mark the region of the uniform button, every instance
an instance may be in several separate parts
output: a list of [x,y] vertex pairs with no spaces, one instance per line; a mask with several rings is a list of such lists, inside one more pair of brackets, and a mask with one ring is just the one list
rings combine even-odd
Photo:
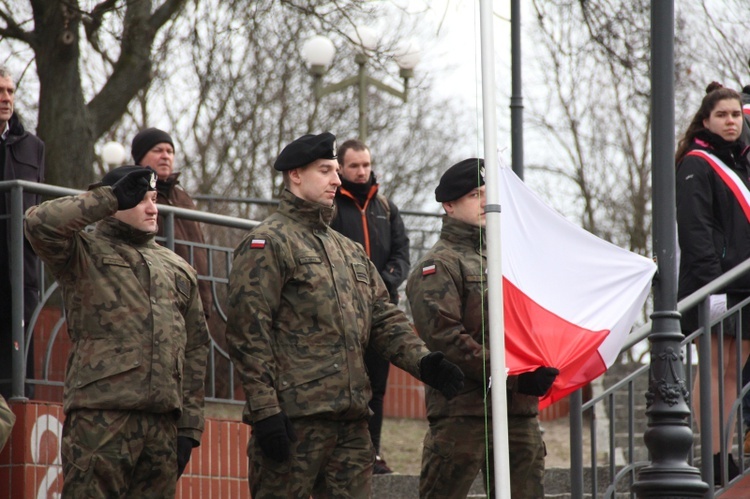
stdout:
[[152,264],[152,262],[151,261],[147,261],[147,263],[150,267]]
[[156,304],[156,299],[157,298],[153,297],[152,296],[151,301],[154,304]]
[[282,385],[287,386],[288,384],[288,382],[287,381],[283,381],[282,384]]
[[336,362],[333,366],[334,368],[338,368],[339,366]]
[[133,365],[136,366],[137,366],[141,363],[138,361],[134,361]]
[[79,380],[78,382],[77,380],[76,386],[79,386],[79,388],[82,384],[83,383]]
[[347,348],[351,351],[354,351],[354,346],[350,346]]
[[155,340],[154,344],[158,346],[160,342],[158,341],[160,340]]

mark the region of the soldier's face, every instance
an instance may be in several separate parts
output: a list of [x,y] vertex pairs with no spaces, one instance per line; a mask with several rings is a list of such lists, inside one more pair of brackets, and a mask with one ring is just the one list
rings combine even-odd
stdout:
[[353,149],[347,149],[344,155],[343,164],[340,169],[340,176],[350,182],[362,184],[369,182],[371,174],[371,160],[369,151],[365,150],[358,151]]
[[0,77],[0,127],[1,125],[0,134],[4,131],[5,124],[9,121],[13,113],[14,108],[15,88],[14,83],[10,77]]
[[474,189],[470,192],[457,200],[443,203],[443,206],[448,216],[464,222],[471,225],[484,227],[486,224],[485,207],[486,203],[485,186]]
[[150,167],[156,171],[157,175],[160,180],[165,180],[173,173],[174,155],[174,148],[168,143],[161,143],[156,145],[146,153],[140,162],[140,165],[146,167]]
[[117,219],[135,228],[145,232],[157,232],[158,227],[157,220],[158,209],[156,201],[157,195],[156,191],[149,191],[138,205],[130,209],[117,211],[113,216]]
[[291,192],[300,198],[308,201],[318,203],[327,206],[333,206],[336,191],[341,182],[337,172],[338,168],[337,160],[319,159],[314,162],[302,168],[298,168],[290,171],[289,176],[290,182],[289,187]]

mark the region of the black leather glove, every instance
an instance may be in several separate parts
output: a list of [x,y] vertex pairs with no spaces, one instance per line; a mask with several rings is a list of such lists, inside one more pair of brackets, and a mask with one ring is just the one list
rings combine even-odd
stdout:
[[449,400],[457,395],[464,385],[464,374],[458,366],[444,359],[444,354],[441,352],[433,352],[420,359],[420,377],[423,382],[437,389]]
[[253,426],[253,435],[257,437],[259,444],[264,455],[278,462],[283,462],[288,460],[290,456],[290,448],[291,442],[296,442],[297,439],[290,421],[288,417],[282,412],[270,417],[256,422]]
[[129,173],[112,185],[112,190],[118,201],[118,210],[127,210],[135,207],[142,201],[147,191],[155,189],[155,185],[152,187],[152,182],[155,178],[155,172],[150,168],[143,167],[135,170]]
[[192,450],[196,442],[191,438],[183,436],[177,436],[177,455],[178,475],[178,479],[183,473],[191,457]]
[[545,395],[552,385],[559,373],[558,369],[551,367],[547,367],[541,366],[532,372],[528,372],[518,375],[517,387],[517,391],[522,394],[537,396],[541,396]]

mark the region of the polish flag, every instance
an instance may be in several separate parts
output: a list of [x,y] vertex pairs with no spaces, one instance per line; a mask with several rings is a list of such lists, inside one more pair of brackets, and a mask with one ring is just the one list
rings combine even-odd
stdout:
[[557,367],[560,372],[552,388],[540,402],[541,409],[562,398],[601,375],[614,363],[647,298],[656,267],[653,261],[618,247],[595,236],[574,224],[549,207],[517,177],[509,167],[499,167],[499,174],[502,232],[501,236],[506,362],[510,374],[518,374],[543,366]]

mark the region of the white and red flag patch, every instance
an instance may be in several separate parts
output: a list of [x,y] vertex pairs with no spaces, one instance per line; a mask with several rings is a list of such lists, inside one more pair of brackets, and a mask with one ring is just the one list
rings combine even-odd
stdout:
[[549,207],[506,166],[499,169],[499,197],[502,208],[502,262],[506,365],[510,374],[519,374],[543,365],[558,368],[560,372],[551,390],[540,402],[540,409],[562,398],[601,375],[614,363],[647,298],[656,266],[653,261],[602,240],[574,224]]
[[253,239],[252,238],[250,247],[254,249],[262,249],[265,247],[266,241],[265,239]]
[[429,265],[425,265],[422,269],[422,275],[424,276],[431,275],[436,273],[436,266],[435,264],[431,264]]

